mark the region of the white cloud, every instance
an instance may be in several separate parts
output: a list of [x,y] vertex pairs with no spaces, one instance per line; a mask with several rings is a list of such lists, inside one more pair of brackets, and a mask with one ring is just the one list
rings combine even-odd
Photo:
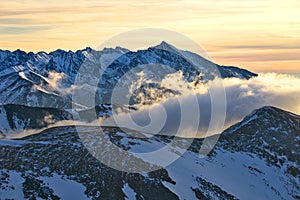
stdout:
[[271,105],[300,115],[300,79],[296,77],[288,75],[272,73],[262,73],[257,77],[247,80],[243,80],[235,78],[225,79],[223,82],[226,91],[227,99],[227,122],[230,124],[234,123],[240,120],[248,114],[253,110],[261,107],[267,105]]
[[[223,86],[226,92],[226,119],[223,129],[242,120],[245,116],[250,114],[253,110],[267,105],[271,105],[300,115],[300,79],[292,76],[282,74],[270,73],[263,73],[256,77],[252,78],[248,80],[244,80],[236,78],[223,79]],[[194,95],[183,93],[183,95],[177,99],[169,99],[146,107],[142,107],[137,111],[131,114],[123,114],[115,116],[115,119],[111,118],[103,121],[103,124],[108,125],[115,124],[115,120],[116,120],[123,126],[135,129],[144,130],[145,129],[153,133],[168,134],[172,135],[178,133],[178,128],[182,117],[181,105],[193,107],[192,108],[186,107],[187,109],[191,109],[190,115],[183,115],[189,123],[184,123],[184,127],[180,127],[183,129],[179,134],[180,136],[189,137],[193,136],[191,127],[195,117],[193,112],[196,112],[195,104],[191,103],[195,97]],[[203,137],[206,133],[210,124],[211,114],[211,101],[209,92],[202,89],[200,94],[198,89],[194,89],[200,110],[200,124],[198,137]],[[216,81],[211,81],[209,85],[214,85]],[[216,134],[216,132],[209,132],[209,134]],[[159,126],[161,131],[156,131]],[[151,131],[151,127],[155,128]]]
[[[47,92],[53,91],[58,92],[63,95],[71,94],[76,87],[75,85],[65,84],[63,83],[66,78],[66,74],[62,72],[60,73],[59,73],[55,71],[50,71],[47,78],[45,77],[42,78],[48,83],[46,84],[41,83],[39,86],[35,85],[34,84],[33,88],[43,90],[46,92],[49,91]],[[20,73],[19,75],[23,78],[27,78],[26,77],[25,75]]]
[[48,83],[50,88],[54,89],[59,88],[60,81],[65,77],[65,74],[63,73],[58,73],[54,71],[50,71],[48,74],[48,78],[46,80]]
[[[199,124],[198,133],[197,137],[202,137],[206,135],[210,124],[211,116],[211,97],[209,90],[205,89],[202,85],[198,87],[191,87],[194,85],[185,82],[182,78],[182,73],[174,73],[171,77],[176,79],[176,81],[181,87],[170,88],[181,92],[182,95],[174,98],[158,98],[159,102],[155,102],[151,105],[141,106],[138,111],[134,111],[130,114],[126,113],[122,113],[110,118],[99,120],[99,124],[93,121],[93,125],[103,125],[112,126],[116,125],[146,132],[172,135],[176,134],[183,137],[194,137],[195,125],[196,120]],[[255,109],[268,105],[274,106],[300,115],[300,78],[284,74],[268,73],[262,73],[257,77],[246,80],[235,78],[222,79],[223,88],[226,92],[226,100],[223,100],[226,107],[226,120],[223,129],[241,120]],[[63,121],[50,126],[53,127],[63,125],[92,125],[81,122],[69,121]],[[52,86],[57,86],[61,76],[55,74],[51,76]],[[160,84],[167,86],[171,83],[168,75]],[[211,81],[208,85],[216,87],[221,87],[215,81]],[[200,112],[199,116],[197,116],[197,111],[198,107]],[[210,132],[207,134],[215,134],[220,132]],[[218,98],[217,101],[223,101],[221,98]],[[182,107],[185,112],[183,115],[182,111]]]

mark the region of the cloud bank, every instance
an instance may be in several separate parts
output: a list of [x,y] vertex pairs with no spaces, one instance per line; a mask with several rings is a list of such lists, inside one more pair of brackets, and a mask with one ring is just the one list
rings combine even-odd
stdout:
[[248,114],[253,110],[261,107],[267,105],[275,106],[288,111],[298,114],[300,114],[300,79],[296,77],[288,75],[283,74],[269,73],[262,73],[257,77],[247,80],[242,80],[234,78],[226,79],[223,82],[226,91],[227,99],[227,115],[226,120],[228,124],[232,124],[241,119]]
[[[183,95],[171,98],[160,98],[151,105],[141,105],[137,111],[132,111],[130,114],[126,113],[119,113],[110,117],[89,123],[73,121],[66,121],[58,122],[48,127],[80,125],[89,126],[118,126],[148,133],[155,134],[176,135],[182,137],[204,137],[210,135],[222,133],[213,130],[209,132],[213,106],[209,90],[202,85],[198,87],[192,87],[190,83],[184,82],[181,73],[175,73],[169,77],[168,75],[160,84],[168,87],[170,81],[174,78],[180,87],[176,89]],[[222,79],[222,88],[226,94],[226,98],[223,103],[226,105],[226,110],[225,123],[223,124],[223,130],[240,121],[254,110],[262,107],[268,105],[274,106],[291,112],[300,115],[300,78],[289,75],[273,73],[261,73],[258,77],[254,77],[248,80],[233,78]],[[53,76],[50,79],[55,87],[59,81],[61,76]],[[28,130],[21,135],[28,135],[42,131],[40,130]],[[210,81],[207,85],[217,87],[221,87],[216,81]],[[43,120],[51,120],[51,118],[46,118]],[[218,102],[223,100],[218,98]]]
[[[195,124],[193,119],[198,116],[193,116],[195,109],[194,99],[197,99],[200,112],[200,118],[197,137],[203,137],[207,135],[219,134],[215,132],[206,133],[210,124],[212,107],[209,90],[204,93],[202,88],[202,92],[194,95],[184,95],[178,98],[174,98],[148,106],[142,107],[137,111],[130,114],[119,114],[102,122],[103,125],[111,125],[115,124],[137,130],[147,130],[152,133],[157,134],[162,134],[175,135],[183,137],[193,137]],[[222,80],[224,89],[226,93],[226,114],[225,123],[222,129],[225,129],[241,120],[255,109],[268,105],[274,106],[300,115],[300,79],[296,77],[288,75],[272,73],[261,73],[258,77],[254,77],[248,80],[244,80],[236,78],[230,78]],[[190,115],[182,115],[182,106],[189,110]],[[181,123],[182,117],[187,118],[184,123]],[[207,85],[214,85],[214,80]]]

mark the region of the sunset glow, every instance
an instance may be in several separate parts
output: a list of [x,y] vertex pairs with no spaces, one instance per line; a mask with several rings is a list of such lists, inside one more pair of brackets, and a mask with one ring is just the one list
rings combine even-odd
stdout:
[[[123,1],[115,0],[108,1],[104,0],[65,0],[61,1],[55,0],[47,0],[43,1],[37,0],[0,0],[0,31],[1,49],[15,50],[20,49],[27,51],[52,51],[58,48],[68,50],[82,49],[88,46],[95,48],[104,41],[117,34],[139,28],[162,28],[172,30],[185,35],[195,41],[204,48],[215,62],[225,65],[234,65],[258,72],[264,71],[289,72],[300,72],[300,0],[288,0],[284,1],[274,0],[257,1],[219,0],[215,1],[203,0],[166,1],[148,0],[143,2],[136,0]],[[180,48],[189,49],[186,47],[176,46]]]

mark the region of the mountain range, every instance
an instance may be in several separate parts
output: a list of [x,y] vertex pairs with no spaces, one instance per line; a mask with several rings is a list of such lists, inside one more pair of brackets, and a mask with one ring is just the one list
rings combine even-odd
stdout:
[[[255,110],[242,120],[223,131],[206,138],[190,138],[162,135],[153,135],[120,127],[103,126],[100,133],[99,128],[88,123],[93,121],[93,114],[98,118],[105,118],[110,116],[117,110],[122,113],[134,112],[139,109],[138,105],[142,103],[151,104],[158,98],[182,95],[182,89],[169,89],[158,83],[171,75],[181,75],[185,82],[195,87],[217,78],[229,78],[250,79],[258,75],[247,70],[236,67],[218,65],[192,52],[180,50],[165,42],[157,46],[134,52],[121,47],[105,48],[100,51],[88,48],[74,52],[59,50],[49,53],[44,52],[28,53],[18,50],[12,52],[0,50],[0,168],[0,199],[214,199],[300,199],[300,155],[299,151],[300,139],[300,116],[273,106],[266,106]],[[133,155],[119,159],[122,151],[115,151],[114,146],[129,152],[142,153],[152,152],[167,146],[170,156],[181,156],[169,165],[150,172],[136,173],[123,172],[110,167],[124,165],[139,159],[146,163],[142,158],[138,158]],[[110,101],[110,97],[119,80],[123,80],[122,85],[127,89],[138,87],[128,105],[114,104]],[[96,92],[94,105],[85,104],[85,101],[74,103],[72,99],[77,86],[85,86],[87,93],[81,94],[85,98],[89,93],[88,88],[93,86]],[[105,149],[100,155],[112,161],[108,167],[89,152],[87,145],[93,147],[98,145]],[[200,149],[207,144],[210,150],[210,141],[218,141],[208,155],[202,155]],[[86,125],[74,126],[63,122],[73,121],[74,117],[82,120]],[[78,129],[84,130],[86,140],[79,134]],[[34,130],[34,134],[21,134],[30,130]],[[95,140],[95,133],[103,136]],[[158,163],[149,163],[154,166]],[[12,133],[16,137],[10,137]],[[171,142],[175,140],[177,145]]]
[[[145,65],[157,65],[170,67],[162,71],[166,74],[182,71],[184,77],[187,81],[206,80],[213,79],[216,75],[216,69],[218,69],[221,77],[236,77],[244,79],[249,79],[257,74],[235,67],[227,67],[218,65],[194,53],[180,50],[164,41],[160,45],[135,52],[120,47],[112,48],[105,48],[99,51],[88,48],[74,52],[70,51],[57,50],[49,53],[41,52],[35,53],[18,50],[12,52],[0,50],[0,79],[1,77],[0,90],[1,94],[0,101],[3,104],[15,104],[38,107],[51,107],[67,109],[72,107],[72,86],[76,81],[79,71],[86,84],[94,85],[93,81],[97,83],[98,92],[96,96],[96,104],[107,103],[112,103],[108,100],[112,89],[124,74],[135,68],[136,72],[142,71]],[[130,77],[127,84],[129,88],[136,81],[138,77]],[[153,83],[160,75],[155,71],[151,73]],[[89,108],[92,105],[81,105]],[[83,84],[79,80],[77,84]]]

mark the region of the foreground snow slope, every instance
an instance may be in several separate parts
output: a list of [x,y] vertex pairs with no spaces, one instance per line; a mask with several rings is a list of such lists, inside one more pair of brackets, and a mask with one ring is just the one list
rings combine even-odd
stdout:
[[[17,140],[0,140],[0,198],[52,198],[50,199],[69,197],[75,195],[84,199],[296,199],[300,197],[299,180],[299,139],[300,127],[300,117],[273,107],[264,107],[247,116],[243,121],[227,130],[223,133],[214,149],[208,156],[201,158],[198,153],[203,140],[199,139],[194,140],[190,148],[176,161],[167,167],[150,173],[136,174],[117,171],[104,165],[89,154],[82,144],[74,127],[60,127],[49,129],[38,134]],[[172,140],[172,137],[162,136],[149,137],[141,133],[134,133],[146,136],[142,138],[137,138],[130,134],[124,133],[121,129],[114,127],[105,127],[104,133],[109,140],[122,149],[134,152],[146,152],[161,148]],[[117,157],[118,152],[110,152],[110,145],[99,140],[91,140],[91,145],[106,145],[106,156]],[[87,137],[92,137],[98,131],[98,127],[85,127]],[[174,146],[169,149],[174,153],[180,150],[180,146]],[[178,144],[184,144],[188,139],[178,139]]]

